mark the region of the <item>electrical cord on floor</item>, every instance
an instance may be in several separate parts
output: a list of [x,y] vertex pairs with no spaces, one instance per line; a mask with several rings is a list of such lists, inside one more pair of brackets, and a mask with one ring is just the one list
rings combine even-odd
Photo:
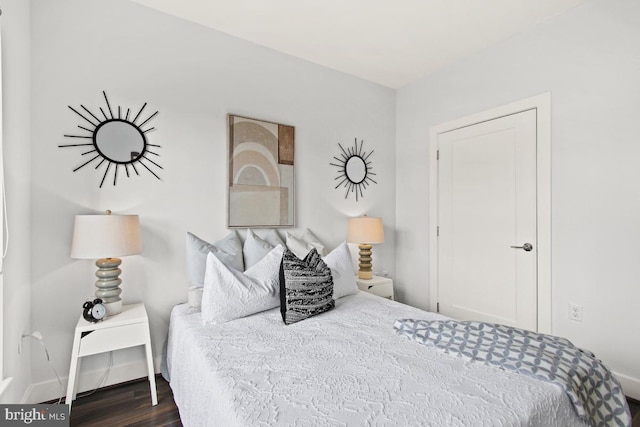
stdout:
[[47,362],[53,371],[60,386],[61,392],[57,404],[60,404],[64,395],[64,387],[55,367],[52,362],[47,348],[45,343],[44,343],[42,334],[37,331],[29,335],[23,334],[21,338],[30,337],[38,341],[43,348],[47,359]]
[[[47,362],[51,368],[60,386],[60,396],[56,404],[61,404],[62,400],[65,395],[64,391],[64,387],[56,369],[52,362],[41,332],[36,331],[29,335],[23,334],[22,339],[29,337],[38,341],[43,348],[47,359]],[[113,365],[113,352],[110,352],[110,358],[108,367],[96,386],[92,391],[79,394],[75,397],[77,398],[89,396],[93,394],[106,383]]]
[[111,370],[113,366],[113,353],[111,350],[110,354],[110,358],[109,365],[107,369],[98,383],[98,384],[92,391],[83,393],[76,396],[79,398],[89,396],[93,394],[100,388],[105,384],[109,376]]

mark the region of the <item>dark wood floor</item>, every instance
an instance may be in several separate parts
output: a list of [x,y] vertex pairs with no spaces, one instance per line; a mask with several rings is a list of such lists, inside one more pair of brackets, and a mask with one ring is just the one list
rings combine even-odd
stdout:
[[177,427],[182,426],[169,384],[160,375],[156,376],[158,400],[158,405],[152,407],[149,384],[146,378],[110,387],[100,389],[90,396],[81,397],[73,402],[71,414],[71,426],[97,426],[120,427],[130,426],[141,427]]
[[640,402],[636,401],[632,399],[628,399],[627,398],[630,409],[633,421],[633,427],[640,427]]
[[[151,406],[150,392],[148,382],[146,378],[114,386],[101,389],[89,396],[79,398],[74,402],[71,414],[71,426],[96,426],[123,427],[127,426],[144,427],[175,427],[182,426],[177,409],[175,405],[169,385],[159,374],[156,378],[158,397],[158,406]],[[629,404],[633,419],[633,427],[640,427],[640,402],[629,399]]]

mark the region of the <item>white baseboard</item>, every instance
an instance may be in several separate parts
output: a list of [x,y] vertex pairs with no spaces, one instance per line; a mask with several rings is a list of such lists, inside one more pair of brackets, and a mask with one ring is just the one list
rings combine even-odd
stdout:
[[0,402],[4,403],[3,398],[4,393],[8,390],[12,382],[13,378],[9,377],[0,381]]
[[[56,379],[33,383],[29,386],[21,403],[26,404],[33,404],[53,400],[62,397],[62,403],[64,403],[68,381],[68,377],[61,377],[62,383],[62,388]],[[106,382],[103,386],[107,386],[124,382],[139,378],[147,377],[146,360],[142,359],[141,360],[125,364],[115,365],[112,367]],[[88,372],[80,372],[77,381],[77,393],[93,390],[101,379],[105,372],[105,368]],[[154,369],[156,373],[160,372],[161,356],[154,359]]]
[[631,377],[615,372],[614,373],[619,380],[622,386],[625,395],[634,399],[640,401],[640,379],[635,378]]

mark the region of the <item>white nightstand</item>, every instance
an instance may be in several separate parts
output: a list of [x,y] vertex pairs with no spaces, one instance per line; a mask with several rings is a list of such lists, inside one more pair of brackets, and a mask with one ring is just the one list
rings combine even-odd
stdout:
[[76,397],[76,379],[80,366],[82,357],[105,352],[141,345],[145,346],[148,376],[150,384],[152,405],[157,405],[157,395],[150,338],[148,318],[144,304],[123,305],[121,313],[96,323],[87,322],[81,315],[77,323],[75,330],[66,400],[67,404],[71,407],[73,401]]
[[359,279],[356,275],[356,282],[359,289],[366,292],[385,298],[389,299],[394,300],[393,280],[387,277],[382,277],[374,275],[372,279]]

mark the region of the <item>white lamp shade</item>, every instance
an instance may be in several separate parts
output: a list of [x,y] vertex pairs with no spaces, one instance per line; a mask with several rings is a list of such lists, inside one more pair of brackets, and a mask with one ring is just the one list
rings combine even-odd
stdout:
[[76,215],[75,220],[71,253],[71,258],[80,259],[93,259],[117,257],[138,254],[142,252],[139,221],[138,215],[118,215],[106,214],[104,215]]
[[352,243],[358,243],[375,244],[384,242],[384,235],[383,224],[381,218],[362,216],[364,217],[349,218],[347,242]]

